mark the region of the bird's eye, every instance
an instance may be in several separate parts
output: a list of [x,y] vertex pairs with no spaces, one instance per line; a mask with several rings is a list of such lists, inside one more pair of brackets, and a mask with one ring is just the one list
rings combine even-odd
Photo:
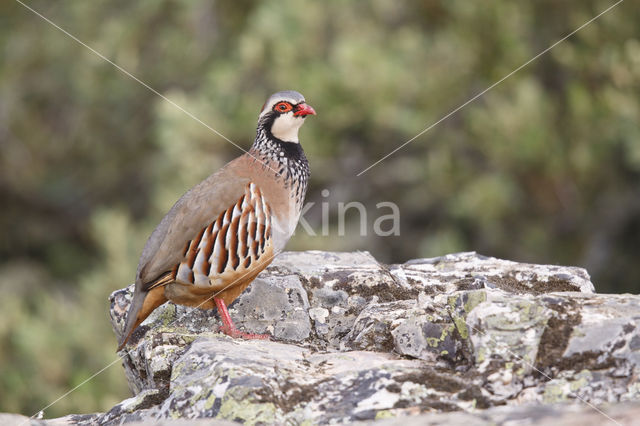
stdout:
[[275,110],[282,113],[283,112],[287,112],[292,110],[292,107],[290,103],[286,102],[280,102],[274,106],[274,110]]

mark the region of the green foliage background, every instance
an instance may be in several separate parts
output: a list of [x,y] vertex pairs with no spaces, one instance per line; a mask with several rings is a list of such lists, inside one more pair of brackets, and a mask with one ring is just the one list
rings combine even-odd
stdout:
[[[288,249],[368,250],[386,263],[465,250],[527,262],[571,264],[587,267],[599,292],[640,292],[640,185],[640,9],[629,0],[362,176],[356,174],[613,3],[609,1],[506,1],[432,0],[406,3],[390,1],[135,1],[31,1],[27,3],[246,149],[252,143],[258,110],[268,95],[279,89],[299,89],[319,113],[302,128],[302,141],[311,163],[313,178],[308,200],[317,203],[306,217],[319,229],[322,202],[328,203],[332,217],[329,236],[311,236],[298,232]],[[16,3],[3,0],[0,9],[0,411],[33,413],[114,359],[115,341],[108,322],[107,294],[133,281],[139,251],[156,223],[181,194],[240,151]],[[75,412],[102,411],[129,395],[122,370],[115,365],[45,412],[48,417]],[[402,209],[400,237],[357,236],[358,216],[352,213],[345,238],[337,236],[336,203],[360,200],[369,207],[368,230],[379,213],[374,204],[392,200]]]

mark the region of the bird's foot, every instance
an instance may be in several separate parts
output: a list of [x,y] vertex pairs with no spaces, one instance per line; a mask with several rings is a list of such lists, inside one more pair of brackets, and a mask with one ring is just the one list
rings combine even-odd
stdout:
[[269,340],[271,335],[265,334],[258,334],[242,332],[236,328],[230,316],[224,300],[219,298],[214,298],[214,301],[217,307],[220,316],[222,320],[223,324],[220,328],[220,331],[229,336],[235,338],[239,338],[251,340],[252,339]]
[[236,338],[240,338],[250,340],[269,340],[271,336],[268,334],[261,334],[249,333],[241,331],[234,327],[229,327],[224,325],[220,327],[220,331],[225,334],[231,337]]

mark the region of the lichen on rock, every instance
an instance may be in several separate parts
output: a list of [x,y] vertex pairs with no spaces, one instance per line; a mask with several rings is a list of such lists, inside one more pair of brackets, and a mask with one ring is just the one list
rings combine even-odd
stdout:
[[[142,325],[121,354],[133,396],[107,412],[81,421],[115,424],[144,419],[205,418],[253,424],[318,424],[381,420],[393,425],[393,418],[429,412],[451,413],[451,422],[467,413],[486,413],[486,419],[500,418],[508,408],[525,413],[528,407],[587,402],[594,405],[640,400],[640,314],[640,296],[596,294],[586,271],[581,268],[517,263],[464,252],[431,259],[418,259],[396,265],[382,265],[366,252],[332,253],[314,251],[281,254],[229,308],[236,323],[250,332],[272,334],[272,341],[238,341],[218,333],[220,323],[214,312],[166,304],[156,310]],[[111,318],[116,335],[120,332],[130,298],[131,287],[111,294]]]

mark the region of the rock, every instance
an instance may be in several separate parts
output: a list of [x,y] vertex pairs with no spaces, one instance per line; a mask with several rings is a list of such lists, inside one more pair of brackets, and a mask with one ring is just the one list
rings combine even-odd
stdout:
[[[640,400],[640,296],[596,294],[586,271],[582,268],[524,264],[464,252],[431,259],[419,259],[396,265],[382,265],[367,253],[310,252],[281,254],[230,307],[231,317],[249,332],[273,334],[272,341],[239,341],[217,333],[220,323],[214,312],[166,304],[155,311],[141,326],[121,354],[133,396],[106,412],[78,422],[108,424],[138,421],[167,421],[173,418],[211,418],[257,424],[339,423],[411,416],[410,420],[386,420],[387,424],[489,424],[529,416],[542,422],[585,417],[586,421],[607,420],[589,406],[607,405],[622,418],[637,408],[623,403]],[[111,317],[116,334],[121,333],[132,287],[111,294]]]
[[496,407],[471,413],[460,412],[441,414],[425,414],[409,417],[384,419],[373,422],[358,422],[359,426],[369,425],[382,426],[425,426],[436,425],[459,426],[529,425],[544,426],[600,426],[608,423],[612,425],[633,425],[640,414],[640,407],[636,404],[625,403],[604,407],[604,412],[599,412],[584,404],[572,404],[541,406],[537,405],[509,406]]
[[299,277],[295,275],[286,275],[284,276],[271,276],[257,278],[246,291],[245,295],[234,304],[234,317],[238,318],[237,325],[263,333],[269,333],[277,339],[294,342],[301,342],[308,338],[311,332],[311,322],[309,314],[309,304],[307,292],[303,287]]

